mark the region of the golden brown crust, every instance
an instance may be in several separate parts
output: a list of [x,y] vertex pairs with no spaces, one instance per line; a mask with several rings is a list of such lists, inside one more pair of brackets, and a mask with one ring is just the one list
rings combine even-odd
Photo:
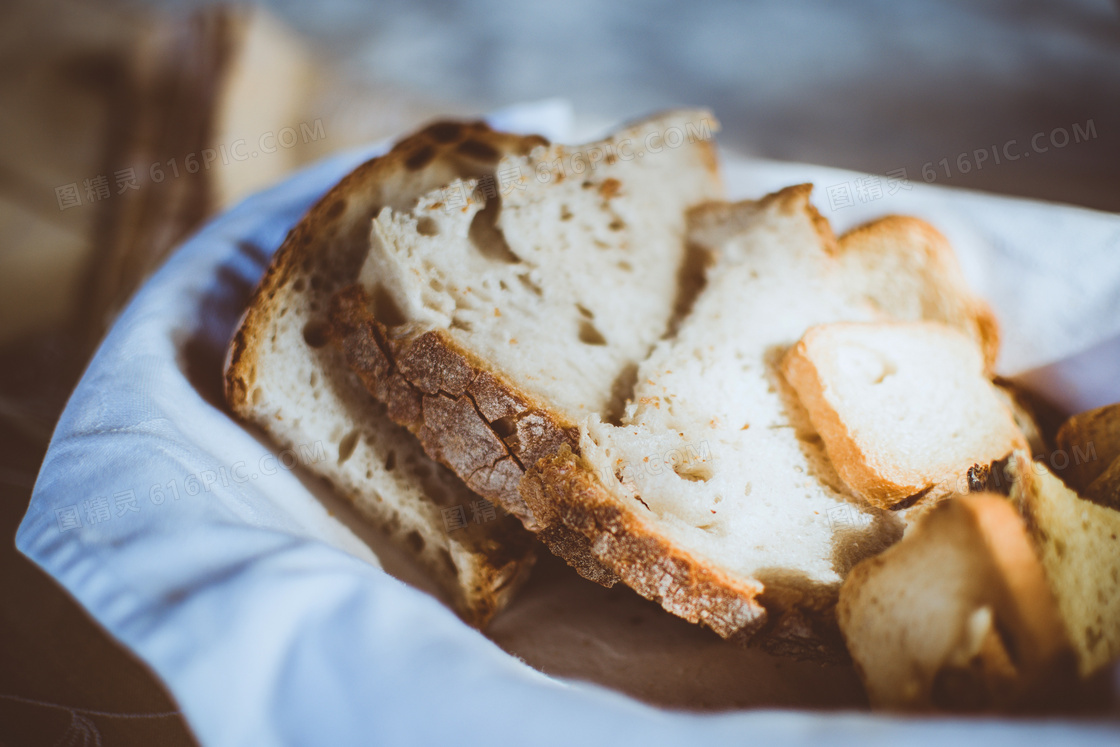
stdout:
[[[490,172],[503,154],[523,155],[548,142],[539,136],[521,136],[495,132],[482,122],[441,121],[430,125],[397,143],[388,153],[361,164],[324,195],[288,234],[258,285],[227,351],[224,379],[226,400],[235,415],[256,423],[278,439],[269,418],[256,414],[252,400],[263,355],[284,299],[300,299],[295,305],[309,305],[314,316],[303,332],[320,369],[326,371],[344,366],[337,353],[325,345],[327,303],[334,291],[355,280],[368,247],[369,223],[384,206],[406,206],[420,195],[461,178],[473,178]],[[482,627],[525,578],[533,562],[533,542],[513,519],[461,530],[458,541],[471,553],[470,588],[446,588],[460,613],[471,623]],[[368,517],[383,530],[393,533],[383,520]],[[466,568],[451,568],[443,571],[466,573]],[[447,578],[442,571],[439,577],[446,586]]]
[[[928,505],[956,492],[961,492],[959,483],[960,473],[946,473],[934,480],[927,480],[912,472],[907,474],[884,465],[884,458],[864,449],[856,434],[827,396],[829,389],[826,376],[818,367],[811,348],[815,340],[830,324],[811,329],[786,352],[781,364],[783,376],[795,389],[802,404],[810,414],[814,427],[824,440],[831,462],[844,482],[858,495],[874,506],[884,509],[908,508],[921,499]],[[1009,408],[1008,415],[1012,417],[998,435],[1005,447],[999,453],[1006,455],[1017,449],[1029,447],[1026,438]],[[990,460],[979,466],[990,470]],[[990,448],[998,448],[996,441],[991,441]],[[1006,406],[1008,400],[1001,398],[1001,402]]]
[[828,447],[829,460],[847,485],[874,506],[889,509],[900,501],[927,488],[926,486],[902,485],[864,467],[872,461],[860,447],[858,441],[835,408],[828,403],[825,396],[826,388],[821,375],[807,349],[809,338],[807,334],[794,346],[788,350],[782,361],[782,375],[795,389],[802,404],[812,416],[814,428],[824,439]]
[[[913,709],[991,710],[1053,708],[1076,683],[1072,652],[1055,600],[1021,518],[1004,496],[980,493],[945,501],[928,512],[906,538],[882,554],[863,561],[851,572],[841,592],[838,615],[857,667],[874,705]],[[988,609],[993,623],[982,638],[976,638],[975,612]],[[925,561],[945,557],[947,567],[956,569],[960,575],[945,576],[945,571]],[[933,596],[914,597],[911,584],[924,584]],[[945,638],[953,631],[966,631],[964,638]]]
[[289,282],[295,274],[313,274],[316,269],[330,277],[355,279],[363,256],[355,258],[342,247],[327,246],[345,244],[354,225],[362,227],[362,245],[368,237],[368,222],[384,207],[411,193],[418,195],[462,177],[481,174],[504,153],[525,154],[548,141],[538,136],[517,136],[493,131],[483,122],[438,121],[399,142],[387,153],[361,164],[324,195],[285,238],[256,289],[230,346],[224,377],[227,401],[235,412],[243,413],[254,379],[254,354],[275,308],[270,302]]
[[875,253],[877,246],[898,244],[912,248],[921,264],[927,288],[942,291],[932,305],[927,305],[923,318],[932,321],[939,321],[960,328],[980,343],[984,356],[986,369],[990,376],[999,353],[1000,337],[998,322],[990,306],[964,285],[953,249],[944,235],[926,221],[910,216],[888,215],[848,231],[838,240],[840,253]]
[[559,523],[544,522],[524,503],[519,488],[527,467],[565,448],[578,448],[575,427],[531,398],[456,343],[442,330],[417,331],[407,327],[389,332],[370,312],[370,298],[360,286],[354,285],[340,291],[332,300],[327,338],[344,353],[348,365],[376,399],[386,403],[390,417],[416,435],[427,453],[459,474],[473,491],[498,503],[519,518],[553,550],[586,577],[609,587],[618,579],[594,559],[584,538]]
[[522,482],[522,496],[543,525],[570,527],[589,539],[592,554],[630,587],[675,614],[692,622],[705,624],[725,638],[748,638],[763,627],[767,620],[766,611],[756,598],[764,591],[761,585],[730,576],[709,562],[695,557],[647,525],[637,513],[619,504],[599,482],[591,468],[569,449],[539,461]]

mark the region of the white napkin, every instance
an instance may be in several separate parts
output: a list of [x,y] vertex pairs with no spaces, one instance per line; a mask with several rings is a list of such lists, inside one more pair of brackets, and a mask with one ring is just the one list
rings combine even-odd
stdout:
[[[307,208],[345,173],[379,149],[337,155],[244,202],[197,233],[138,293],[93,358],[58,425],[17,538],[18,547],[64,586],[110,633],[147,662],[166,684],[204,745],[525,744],[639,744],[772,742],[850,744],[937,743],[951,739],[999,746],[1070,737],[1115,745],[1118,731],[1097,723],[901,719],[861,714],[830,715],[774,710],[700,716],[659,710],[599,688],[551,680],[505,653],[430,597],[381,572],[372,553],[315,500],[292,466],[323,457],[314,446],[280,454],[229,418],[218,402],[221,359],[246,297],[271,255]],[[920,186],[830,212],[822,188],[861,176],[812,167],[755,162],[731,164],[728,181],[732,196],[746,197],[802,180],[818,181],[817,202],[840,227],[886,212],[907,211],[930,218],[953,238],[974,283],[992,298],[1006,328],[1008,371],[1047,364],[1118,334],[1116,306],[1120,285],[1120,218],[1095,212]],[[568,109],[551,102],[495,115],[498,124],[562,135]],[[1120,400],[1115,381],[1106,396]]]

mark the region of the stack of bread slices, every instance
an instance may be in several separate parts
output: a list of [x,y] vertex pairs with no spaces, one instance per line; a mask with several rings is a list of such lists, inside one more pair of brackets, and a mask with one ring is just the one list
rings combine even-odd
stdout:
[[[468,621],[484,626],[528,573],[537,539],[592,582],[627,585],[672,613],[733,639],[802,658],[854,658],[875,703],[900,707],[1017,707],[1075,661],[1071,615],[1086,614],[1087,593],[1057,591],[1068,557],[1048,561],[1045,539],[1056,514],[1028,474],[1037,426],[991,378],[999,344],[994,314],[968,288],[948,241],[924,221],[891,215],[837,237],[810,201],[812,185],[795,185],[757,200],[725,202],[711,136],[718,124],[706,111],[675,111],[625,127],[602,141],[571,147],[493,132],[483,124],[436,123],[349,175],[292,231],[263,281],[232,344],[225,378],[230,407],[286,445],[319,438],[337,449],[336,459],[312,466],[427,566]],[[1118,653],[1117,609],[1103,611],[1088,674]],[[448,507],[491,505],[493,521],[467,516],[463,529],[447,527]],[[1007,464],[1019,497],[980,495]],[[929,576],[928,614],[907,598],[919,573]],[[961,697],[945,697],[945,678],[966,681]]]

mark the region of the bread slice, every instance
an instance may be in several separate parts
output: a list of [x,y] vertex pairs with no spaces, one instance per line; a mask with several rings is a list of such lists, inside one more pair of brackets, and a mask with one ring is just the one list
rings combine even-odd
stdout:
[[[553,146],[510,161],[502,167],[506,189],[486,191],[474,180],[429,193],[415,203],[382,211],[373,223],[371,248],[358,284],[335,297],[331,338],[377,399],[387,403],[390,416],[416,434],[430,455],[455,470],[472,489],[512,511],[587,577],[608,585],[617,579],[590,554],[586,538],[559,523],[542,526],[527,509],[518,491],[524,470],[542,458],[577,444],[577,423],[589,413],[619,413],[638,365],[669,328],[677,310],[686,304],[695,268],[686,251],[686,208],[723,195],[710,137],[717,124],[708,111],[675,111],[626,127],[605,140],[582,146]],[[464,205],[448,201],[460,193],[473,196]]]
[[1120,402],[1077,414],[1065,421],[1059,429],[1056,438],[1058,448],[1064,452],[1061,463],[1055,460],[1055,464],[1069,464],[1060,475],[1070,487],[1082,494],[1120,458]]
[[1082,675],[1086,677],[1120,657],[1120,512],[1082,499],[1049,471],[1045,464],[1032,461],[1027,452],[1016,452],[1008,464],[1012,479],[1011,498],[1018,504],[1036,544],[1045,570],[1078,657]]
[[1017,426],[1027,441],[1030,453],[1035,454],[1049,453],[1056,423],[1062,416],[1057,414],[1050,404],[1014,381],[997,375],[992,380],[997,394],[1014,419]]
[[714,258],[705,287],[673,339],[661,343],[639,370],[632,401],[617,427],[594,415],[583,422],[578,446],[537,464],[523,483],[523,493],[540,524],[562,523],[587,537],[594,554],[636,590],[681,617],[706,624],[725,637],[751,636],[773,651],[806,656],[828,656],[838,638],[832,616],[839,587],[848,570],[862,558],[881,551],[902,535],[904,516],[873,507],[847,490],[833,467],[801,403],[779,370],[783,355],[811,326],[827,322],[932,319],[953,325],[994,356],[994,325],[986,308],[967,290],[945,239],[916,219],[888,218],[856,230],[836,241],[826,223],[809,204],[811,185],[799,185],[754,202],[705,206],[694,213],[691,240]]
[[903,323],[841,323],[813,326],[786,355],[781,370],[795,389],[836,470],[850,489],[871,504],[886,509],[916,495],[937,499],[955,493],[968,493],[967,471],[975,464],[989,464],[1028,444],[996,388],[985,374],[981,350],[970,337],[939,322],[911,322]]
[[259,285],[231,343],[225,371],[226,400],[238,416],[263,428],[281,448],[323,443],[330,457],[307,466],[354,502],[359,510],[416,558],[430,572],[465,619],[481,626],[507,601],[534,561],[534,542],[514,518],[485,506],[450,471],[429,459],[411,436],[385,416],[384,406],[372,400],[336,350],[326,344],[327,313],[331,295],[355,280],[368,250],[370,221],[383,209],[407,209],[422,194],[462,178],[494,177],[502,155],[526,153],[545,142],[542,138],[501,134],[480,123],[438,122],[401,141],[389,153],[359,166],[315,205],[286,238]]
[[1056,604],[1021,517],[1006,498],[987,492],[944,501],[926,513],[900,543],[854,567],[842,587],[837,612],[841,630],[873,707],[914,710],[979,710],[1033,706],[1051,699],[1076,679],[1074,658]]

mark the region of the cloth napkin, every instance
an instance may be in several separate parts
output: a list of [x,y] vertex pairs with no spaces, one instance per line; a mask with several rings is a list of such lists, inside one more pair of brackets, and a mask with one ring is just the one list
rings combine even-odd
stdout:
[[[1064,740],[1117,744],[1116,725],[1055,721],[1025,723],[1004,720],[904,719],[857,713],[832,714],[762,710],[706,715],[659,710],[603,688],[549,678],[504,652],[432,598],[384,573],[370,549],[324,509],[301,479],[300,464],[326,457],[313,445],[283,453],[230,418],[220,401],[222,356],[251,290],[285,235],[314,201],[351,169],[382,147],[337,155],[238,205],[187,241],[136,295],[96,353],[57,426],[17,539],[17,547],[68,590],[108,632],[148,663],[168,687],[203,745],[540,744],[556,745],[781,742],[793,744],[935,744],[949,739],[993,746]],[[910,182],[880,196],[829,207],[827,188],[867,176],[792,164],[732,161],[727,172],[731,195],[750,198],[787,184],[810,180],[818,184],[817,202],[840,229],[885,212],[912,212],[931,219],[954,240],[973,284],[992,300],[1007,332],[1004,368],[1009,373],[1050,365],[1110,343],[1120,332],[1120,218],[1089,211],[934,188]],[[565,106],[552,102],[498,113],[494,125],[562,137],[569,114]],[[1095,373],[1063,372],[1066,399],[1079,405],[1120,398],[1116,383],[1097,392]]]

